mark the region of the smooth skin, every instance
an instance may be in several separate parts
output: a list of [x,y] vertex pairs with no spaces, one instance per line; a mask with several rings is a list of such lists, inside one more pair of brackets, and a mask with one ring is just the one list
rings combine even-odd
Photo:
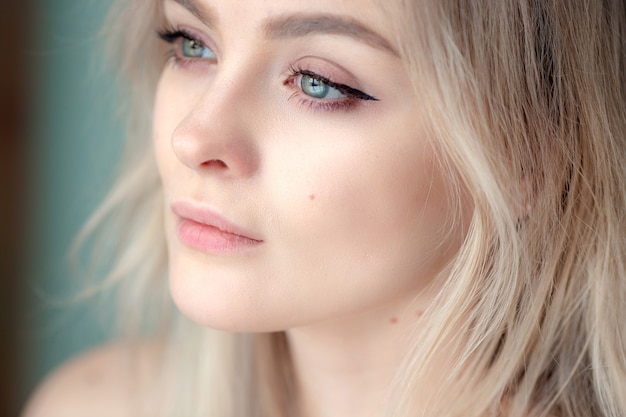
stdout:
[[[173,297],[183,312],[203,325],[229,330],[274,331],[312,325],[388,306],[384,320],[403,313],[408,301],[425,288],[459,246],[464,232],[446,233],[455,214],[448,211],[448,187],[436,164],[437,158],[420,118],[421,102],[411,91],[411,81],[399,57],[349,36],[314,34],[301,38],[266,39],[262,29],[273,18],[300,15],[357,16],[391,38],[391,21],[385,26],[384,13],[373,6],[365,9],[360,2],[300,2],[197,2],[215,19],[213,30],[174,1],[166,1],[166,16],[171,27],[188,31],[213,48],[215,59],[183,57],[183,38],[173,45],[175,55],[188,59],[183,64],[172,58],[163,71],[155,101],[154,147],[165,194],[166,229],[170,263],[170,280]],[[186,246],[177,235],[177,217],[169,206],[182,202],[213,211],[264,242],[242,253],[212,254]],[[300,68],[350,86],[378,99],[374,100],[317,99],[306,95],[300,84],[302,76],[291,76],[291,68]]]
[[[424,104],[412,88],[412,81],[395,44],[394,23],[376,2],[324,0],[313,2],[289,0],[187,1],[165,0],[167,26],[161,33],[171,56],[159,81],[154,114],[154,149],[163,185],[172,297],[182,312],[201,325],[233,331],[287,331],[298,383],[298,399],[302,417],[378,416],[390,383],[407,347],[403,337],[431,302],[437,276],[456,253],[466,233],[471,207],[459,214],[450,203],[450,195],[459,193],[438,163],[440,158],[423,118]],[[219,215],[261,243],[215,254],[186,244],[179,236],[179,218],[171,206],[181,202]]]
[[[170,286],[175,301],[184,314],[203,325],[234,331],[287,331],[300,384],[301,408],[305,417],[376,416],[406,346],[400,339],[408,326],[429,303],[432,294],[424,291],[457,250],[466,230],[449,230],[454,217],[448,201],[451,186],[437,163],[438,157],[421,116],[424,105],[412,91],[411,78],[396,51],[392,22],[379,6],[358,1],[254,1],[222,2],[197,0],[192,11],[175,1],[166,1],[166,18],[173,29],[190,32],[205,58],[190,59],[190,40],[184,37],[174,42],[174,57],[166,66],[159,84],[155,108],[154,147],[165,192],[166,225],[170,262]],[[264,242],[243,253],[209,254],[182,244],[176,233],[177,217],[168,207],[182,200],[221,214]],[[347,33],[268,34],[268,29],[288,20],[314,18],[322,15],[356,22],[384,40],[377,42]],[[319,95],[301,74],[293,75],[293,68],[318,75],[337,84],[347,85],[377,100],[359,98],[347,102],[333,89]]]

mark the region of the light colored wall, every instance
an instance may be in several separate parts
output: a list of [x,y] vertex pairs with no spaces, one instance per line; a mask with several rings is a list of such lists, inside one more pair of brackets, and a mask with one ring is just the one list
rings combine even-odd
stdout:
[[21,335],[22,391],[26,394],[43,376],[60,363],[82,350],[105,340],[108,324],[114,312],[110,307],[100,308],[96,300],[77,304],[68,302],[55,306],[57,298],[69,298],[80,285],[80,278],[70,271],[67,253],[73,237],[101,198],[111,180],[121,141],[120,129],[113,121],[113,90],[111,77],[103,76],[102,45],[97,35],[102,20],[109,5],[110,0],[35,0],[32,30],[34,40],[14,47],[26,50],[33,82],[32,97],[32,115],[30,123],[31,145],[24,182],[29,194],[29,211],[23,214],[28,218],[27,243],[23,261],[26,290],[21,317],[24,331]]

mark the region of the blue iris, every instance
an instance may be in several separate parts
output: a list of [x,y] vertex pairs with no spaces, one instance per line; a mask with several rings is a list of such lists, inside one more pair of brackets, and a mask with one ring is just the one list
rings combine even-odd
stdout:
[[316,78],[310,75],[305,74],[301,76],[300,87],[305,94],[311,97],[319,99],[338,99],[346,97],[347,95],[343,93],[336,88],[330,85],[326,82],[318,78]]
[[212,50],[201,43],[195,40],[187,38],[182,38],[182,42],[181,51],[183,56],[187,58],[215,59],[216,57],[215,53]]

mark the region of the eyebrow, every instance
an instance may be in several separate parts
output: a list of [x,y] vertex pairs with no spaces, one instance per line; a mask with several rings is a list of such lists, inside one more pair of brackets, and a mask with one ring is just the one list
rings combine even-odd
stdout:
[[216,16],[212,9],[205,7],[197,2],[196,0],[172,0],[179,4],[189,11],[193,15],[205,24],[210,27],[214,27],[217,21]]
[[273,39],[295,38],[305,36],[311,34],[330,34],[346,36],[368,44],[379,49],[398,55],[397,51],[393,47],[386,39],[371,29],[354,19],[350,18],[327,14],[316,14],[312,15],[304,14],[292,14],[294,15],[282,16],[270,19],[265,25],[264,30],[267,37]]
[[[376,48],[390,53],[396,56],[400,55],[387,39],[358,21],[350,17],[346,17],[329,14],[291,14],[271,18],[265,22],[263,29],[265,37],[272,39],[298,38],[312,34],[328,34],[345,36],[365,43]],[[197,0],[172,0],[185,8],[197,18],[209,27],[215,27],[217,20],[216,15],[213,10],[200,4]]]

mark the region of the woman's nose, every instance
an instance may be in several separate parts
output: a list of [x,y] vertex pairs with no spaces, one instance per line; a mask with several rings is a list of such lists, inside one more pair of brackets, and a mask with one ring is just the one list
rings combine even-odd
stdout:
[[251,101],[245,97],[238,97],[238,92],[226,85],[214,85],[210,86],[198,102],[174,130],[172,138],[172,148],[178,159],[186,166],[202,174],[212,174],[230,178],[244,178],[252,176],[259,169],[260,159],[256,140],[255,123],[255,118],[251,110]]

